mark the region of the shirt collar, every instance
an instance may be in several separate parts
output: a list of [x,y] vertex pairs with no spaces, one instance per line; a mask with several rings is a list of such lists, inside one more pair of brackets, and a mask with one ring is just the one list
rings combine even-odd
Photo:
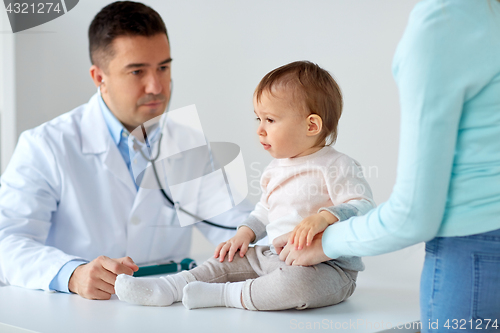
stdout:
[[98,87],[98,98],[100,107],[107,126],[115,144],[119,144],[122,137],[127,138],[130,134],[128,130],[124,128],[122,124],[113,114],[109,109],[103,99]]

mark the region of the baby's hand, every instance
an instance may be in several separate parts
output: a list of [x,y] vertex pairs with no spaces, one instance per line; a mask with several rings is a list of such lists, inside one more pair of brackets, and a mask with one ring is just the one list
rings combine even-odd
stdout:
[[310,216],[301,221],[294,229],[290,235],[288,241],[289,244],[295,244],[295,249],[298,250],[302,249],[305,245],[309,246],[311,243],[315,235],[322,232],[330,225],[338,221],[338,219],[332,214],[326,211],[321,211],[321,212]]
[[235,254],[238,249],[240,250],[240,257],[244,256],[248,249],[249,243],[252,242],[255,237],[254,232],[249,228],[245,226],[241,226],[238,230],[235,236],[229,239],[228,241],[220,243],[217,247],[214,254],[214,258],[220,257],[220,262],[223,262],[227,253],[228,255],[228,261],[231,262]]

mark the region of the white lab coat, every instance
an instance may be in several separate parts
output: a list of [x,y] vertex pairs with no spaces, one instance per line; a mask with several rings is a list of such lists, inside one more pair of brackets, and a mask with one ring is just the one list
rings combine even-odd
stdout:
[[[82,258],[90,261],[101,255],[112,257],[130,256],[137,264],[163,259],[178,260],[189,255],[191,240],[192,226],[180,227],[178,220],[159,190],[141,188],[137,191],[124,161],[109,132],[101,112],[97,93],[87,103],[36,128],[22,133],[12,158],[1,180],[0,195],[0,282],[35,289],[49,290],[49,284],[64,264],[73,259]],[[193,139],[186,132],[186,128],[168,124],[167,146],[174,152],[189,149]],[[210,220],[223,224],[236,226],[246,218],[252,207],[246,201],[235,208]],[[197,226],[214,244],[223,241],[232,236],[234,232],[199,224]],[[199,192],[199,201],[209,198],[211,193]]]

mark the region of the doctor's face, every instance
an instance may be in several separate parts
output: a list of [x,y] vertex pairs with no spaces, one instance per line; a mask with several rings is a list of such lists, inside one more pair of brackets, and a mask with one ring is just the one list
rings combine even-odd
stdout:
[[129,131],[131,131],[145,122],[163,113],[170,98],[171,70],[170,72],[171,60],[169,43],[166,34],[159,34],[151,37],[137,36],[121,36],[116,38],[112,44],[114,55],[108,63],[107,68],[102,73],[101,93],[106,104],[112,112]]

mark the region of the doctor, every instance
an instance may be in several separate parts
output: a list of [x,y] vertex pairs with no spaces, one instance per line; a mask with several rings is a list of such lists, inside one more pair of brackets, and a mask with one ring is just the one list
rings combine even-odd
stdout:
[[[131,2],[115,2],[102,9],[95,17],[89,28],[89,45],[92,64],[90,74],[98,90],[89,102],[38,127],[22,133],[11,161],[1,179],[0,198],[0,282],[35,289],[73,292],[90,299],[109,299],[114,292],[114,281],[118,274],[131,274],[138,269],[132,258],[139,264],[164,259],[181,259],[189,254],[192,227],[181,228],[173,210],[158,189],[145,189],[136,184],[130,167],[135,161],[129,156],[127,137],[134,128],[163,113],[170,98],[171,84],[171,59],[168,35],[163,21],[157,12],[143,4]],[[166,138],[173,150],[183,151],[193,140],[185,128],[170,126]],[[236,226],[247,216],[251,208],[241,205],[213,219],[217,223]],[[218,243],[230,237],[232,232],[212,227],[196,225],[212,242]],[[199,202],[212,195],[200,189]]]

